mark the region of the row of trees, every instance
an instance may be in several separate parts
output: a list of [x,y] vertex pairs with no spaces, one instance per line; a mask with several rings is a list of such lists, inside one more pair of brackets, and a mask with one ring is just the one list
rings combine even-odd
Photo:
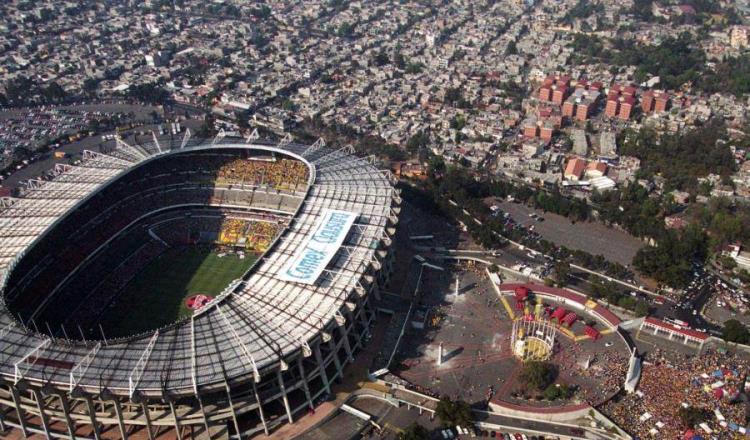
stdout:
[[621,292],[616,283],[609,281],[602,281],[597,279],[590,280],[591,287],[590,294],[592,298],[606,300],[609,304],[613,304],[625,309],[633,311],[638,317],[646,316],[649,312],[650,307],[648,302],[642,299],[637,299],[631,296],[626,295]]
[[[484,201],[486,197],[492,196],[504,198],[510,195],[521,200],[526,200],[533,206],[577,219],[590,219],[590,208],[585,201],[568,199],[558,192],[553,191],[542,196],[535,195],[533,188],[500,180],[475,179],[466,169],[458,167],[447,167],[440,158],[431,158],[428,174],[430,178],[419,186],[402,185],[403,197],[423,209],[442,214],[462,222],[476,242],[489,249],[498,248],[504,245],[508,239],[525,244],[547,254],[620,278],[630,276],[629,271],[618,263],[609,262],[601,255],[594,256],[581,250],[572,250],[555,244],[546,240],[532,240],[523,228],[509,228],[502,218],[493,216]],[[479,218],[481,225],[474,222],[473,217]],[[458,206],[452,204],[447,201],[452,199]]]
[[21,106],[52,103],[63,103],[70,97],[64,89],[57,82],[53,81],[49,83],[38,83],[31,79],[24,77],[20,77],[9,81],[5,85],[5,93],[0,96],[0,104],[12,106]]

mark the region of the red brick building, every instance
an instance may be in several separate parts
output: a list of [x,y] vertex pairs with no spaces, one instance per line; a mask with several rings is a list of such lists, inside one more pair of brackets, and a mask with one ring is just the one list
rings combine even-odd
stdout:
[[666,92],[649,90],[642,94],[641,99],[641,107],[644,113],[658,112],[663,112],[667,110],[669,106],[670,97]]

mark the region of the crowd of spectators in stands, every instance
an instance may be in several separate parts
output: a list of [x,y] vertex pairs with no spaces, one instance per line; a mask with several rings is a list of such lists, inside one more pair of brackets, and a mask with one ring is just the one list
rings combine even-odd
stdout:
[[250,223],[246,232],[247,241],[246,245],[248,249],[258,252],[265,252],[278,234],[279,234],[281,227],[278,223],[273,223],[257,221]]
[[[158,216],[142,228],[132,232],[114,242],[104,255],[100,255],[92,264],[101,270],[81,271],[69,287],[78,291],[88,291],[85,302],[68,302],[69,305],[78,304],[77,308],[69,311],[67,322],[92,322],[109,306],[115,305],[123,288],[149,263],[170,247],[176,247],[203,244],[229,245],[236,246],[241,238],[246,238],[246,249],[258,252],[265,251],[282,227],[278,222],[262,221],[251,218],[230,218],[216,213],[196,211],[189,215],[169,213]],[[123,261],[115,268],[99,263],[108,261]]]
[[258,221],[238,218],[227,218],[222,222],[219,234],[219,243],[225,245],[243,245],[249,250],[255,252],[264,252],[270,245],[281,229],[281,225],[275,222]]
[[204,174],[213,180],[228,163],[236,162],[264,164],[252,167],[256,171],[269,169],[266,176],[280,186],[284,182],[293,182],[285,179],[304,179],[308,169],[300,162],[283,159],[274,161],[240,160],[230,155],[196,155],[177,156],[167,163],[152,162],[129,174],[90,199],[82,206],[68,215],[45,240],[44,244],[34,247],[31,252],[38,255],[31,255],[18,266],[14,272],[20,276],[27,271],[33,270],[46,273],[24,287],[23,296],[9,288],[10,298],[23,313],[32,311],[38,304],[38,298],[48,294],[91,253],[134,220],[152,211],[168,206],[188,204],[209,204],[214,194],[215,185],[203,178]]
[[308,167],[300,161],[287,159],[269,160],[238,159],[223,165],[218,172],[218,183],[245,184],[256,186],[268,186],[280,190],[295,190],[306,185],[308,176]]
[[[657,349],[644,362],[641,379],[636,392],[608,402],[601,409],[612,420],[631,434],[640,438],[682,438],[686,433],[703,431],[704,439],[709,434],[700,424],[705,424],[713,433],[711,438],[734,438],[740,426],[745,426],[745,406],[740,403],[734,404],[729,402],[745,386],[744,379],[750,363],[736,356],[711,350],[698,356],[669,355]],[[680,415],[681,408],[698,410],[701,415],[695,426],[688,426],[689,421]]]

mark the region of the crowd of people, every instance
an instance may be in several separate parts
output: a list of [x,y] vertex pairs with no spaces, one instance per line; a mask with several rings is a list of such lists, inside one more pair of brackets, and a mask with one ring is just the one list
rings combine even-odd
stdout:
[[[592,404],[597,404],[611,397],[621,389],[626,377],[628,366],[628,357],[620,351],[598,351],[591,359],[590,365],[585,369],[583,365],[585,357],[582,353],[574,358],[578,360],[577,369],[567,369],[567,366],[563,364],[561,368],[565,368],[568,371],[583,378],[590,377],[595,378],[597,386],[590,388],[582,388],[579,392],[579,398]],[[578,345],[574,344],[568,349],[576,350]]]
[[307,166],[300,161],[287,159],[268,160],[246,159],[238,159],[225,164],[219,169],[217,178],[219,183],[236,184],[243,184],[257,186],[268,186],[280,190],[295,190],[307,184],[308,172]]
[[256,221],[249,224],[245,234],[247,238],[246,247],[250,250],[258,252],[265,252],[271,244],[280,231],[281,227],[278,223],[273,223]]
[[248,222],[244,220],[236,218],[227,218],[222,222],[219,234],[219,244],[235,244],[240,241],[240,238],[244,236],[244,233],[248,226]]
[[[744,378],[750,364],[736,356],[711,350],[699,356],[687,356],[662,352],[657,349],[645,359],[640,381],[636,392],[611,401],[602,406],[601,410],[616,423],[631,434],[639,438],[669,439],[682,438],[691,432],[707,435],[711,433],[711,438],[736,438],[739,427],[745,426],[745,406],[741,403],[731,403],[732,398],[745,387]],[[694,425],[680,415],[681,408],[693,408],[700,411],[701,416]]]
[[235,218],[227,218],[222,222],[219,234],[219,244],[226,245],[244,245],[249,251],[258,252],[265,252],[280,231],[281,227],[278,223]]

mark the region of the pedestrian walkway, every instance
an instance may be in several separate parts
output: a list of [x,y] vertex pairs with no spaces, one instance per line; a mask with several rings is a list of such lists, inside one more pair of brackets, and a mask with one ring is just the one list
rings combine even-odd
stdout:
[[514,320],[515,316],[514,312],[512,308],[508,302],[505,295],[500,294],[500,298],[506,311],[512,320]]

